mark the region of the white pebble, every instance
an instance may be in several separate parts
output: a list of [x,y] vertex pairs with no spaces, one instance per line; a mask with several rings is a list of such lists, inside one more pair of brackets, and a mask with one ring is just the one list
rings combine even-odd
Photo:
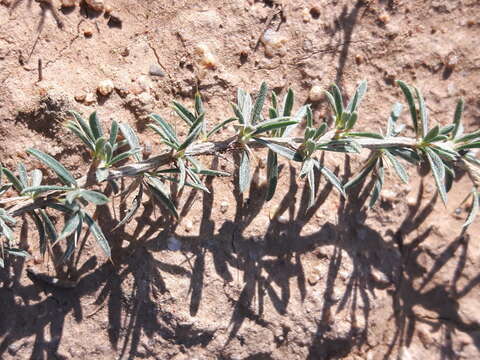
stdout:
[[104,5],[105,7],[104,0],[85,0],[86,3],[92,10],[97,11],[99,12],[104,10]]
[[147,105],[152,103],[154,100],[153,96],[146,92],[144,92],[139,95],[138,94],[138,99],[143,105]]
[[114,85],[112,80],[108,79],[107,79],[100,82],[97,87],[97,90],[101,95],[106,96],[110,95],[114,89]]
[[217,67],[217,61],[215,57],[209,48],[206,44],[201,43],[197,45],[196,49],[195,49],[197,54],[200,58],[200,64],[206,68],[211,69],[213,69]]
[[274,56],[272,55],[278,54],[282,56],[286,55],[286,51],[285,46],[287,42],[287,38],[283,35],[282,35],[271,29],[269,29],[263,34],[262,41],[265,47],[265,55],[269,57]]
[[228,204],[229,206],[228,202],[224,201],[222,201],[220,205],[220,210],[223,214],[224,213],[228,210]]
[[167,240],[167,246],[170,251],[178,251],[181,249],[182,245],[181,241],[174,236],[170,236]]
[[392,202],[396,200],[397,198],[397,193],[391,190],[383,190],[382,193],[382,197],[384,201]]
[[96,99],[95,94],[88,92],[85,96],[84,100],[84,104],[86,105],[90,105],[94,103],[95,103]]
[[185,226],[185,230],[186,232],[190,232],[193,228],[193,224],[192,221],[188,220],[187,219]]
[[319,101],[321,100],[323,95],[323,91],[321,87],[319,85],[315,85],[311,87],[309,94],[309,99],[314,102]]

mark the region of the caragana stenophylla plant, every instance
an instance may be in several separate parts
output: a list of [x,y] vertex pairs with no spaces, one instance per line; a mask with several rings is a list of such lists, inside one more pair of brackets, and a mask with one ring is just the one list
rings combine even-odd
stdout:
[[[16,170],[0,167],[0,197],[12,188],[18,195],[0,200],[0,267],[9,256],[30,256],[26,251],[19,249],[12,229],[18,216],[29,215],[37,226],[41,255],[53,254],[52,248],[65,241],[62,259],[51,259],[58,265],[68,260],[73,254],[84,231],[91,233],[107,257],[111,256],[110,245],[96,219],[96,206],[106,205],[110,200],[103,192],[126,199],[135,193],[126,213],[116,227],[127,224],[139,210],[145,195],[162,208],[173,222],[179,216],[172,192],[187,187],[209,192],[203,181],[205,176],[230,176],[226,172],[205,168],[199,156],[238,151],[240,158],[237,176],[240,192],[249,190],[252,176],[252,161],[259,156],[255,149],[264,148],[268,149],[266,170],[268,184],[265,196],[266,201],[271,200],[276,191],[279,174],[278,156],[300,164],[300,178],[305,179],[309,192],[309,208],[315,203],[317,176],[323,176],[344,197],[348,196],[348,191],[371,177],[373,185],[369,206],[375,206],[382,189],[386,168],[392,169],[405,184],[410,180],[403,161],[418,165],[423,162],[428,164],[443,202],[447,202],[447,194],[453,183],[456,168],[466,170],[473,181],[470,210],[464,225],[464,230],[474,221],[479,209],[480,162],[471,151],[480,147],[480,130],[465,134],[461,121],[464,104],[462,100],[458,101],[452,123],[446,126],[431,125],[427,108],[421,92],[401,81],[397,82],[406,99],[414,133],[413,137],[400,136],[406,126],[397,124],[403,107],[400,103],[394,104],[383,132],[361,132],[355,130],[359,117],[359,108],[367,90],[367,82],[362,80],[348,103],[344,102],[340,89],[335,84],[325,94],[333,114],[332,121],[315,124],[310,106],[305,105],[294,111],[294,93],[289,89],[282,101],[272,92],[268,111],[263,111],[268,94],[267,84],[262,83],[255,99],[242,89],[238,90],[236,103],[231,104],[233,116],[212,127],[209,126],[200,94],[196,93],[193,112],[178,102],[173,102],[173,110],[186,124],[188,131],[185,136],[179,136],[170,122],[158,115],[152,113],[149,128],[159,136],[164,146],[157,155],[144,158],[141,144],[135,132],[128,124],[112,121],[107,135],[95,111],[86,121],[78,112],[71,111],[71,120],[64,125],[85,145],[90,155],[90,168],[87,176],[77,179],[59,162],[51,156],[35,149],[26,150],[57,176],[57,185],[42,184],[42,170],[36,169],[28,173],[23,163],[19,163]],[[371,151],[361,170],[344,184],[333,171],[325,167],[319,155],[326,152],[356,154],[365,149]],[[212,140],[224,126],[233,123],[237,135],[220,141]],[[62,213],[66,219],[62,229],[57,229],[52,217]],[[305,120],[303,136],[293,137],[292,131]],[[121,192],[117,182],[121,178],[132,178],[126,188]]]

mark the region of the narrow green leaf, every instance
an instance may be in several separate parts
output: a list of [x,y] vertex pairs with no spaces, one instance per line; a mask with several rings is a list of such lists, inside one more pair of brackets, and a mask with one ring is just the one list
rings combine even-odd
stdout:
[[178,140],[174,130],[172,126],[160,116],[155,114],[150,114],[150,118],[154,120],[161,130],[166,138],[171,142],[175,144],[178,144]]
[[103,136],[103,132],[98,116],[96,111],[95,111],[90,115],[89,119],[89,123],[91,131],[95,140],[97,140],[101,137]]
[[388,119],[386,135],[387,137],[396,136],[399,132],[396,127],[396,123],[400,115],[403,108],[403,105],[400,103],[395,103],[392,108],[392,110]]
[[282,114],[284,117],[291,116],[292,111],[294,103],[294,93],[292,89],[288,89],[286,96],[285,95],[282,107]]
[[422,136],[425,137],[428,131],[429,127],[429,122],[428,113],[423,96],[418,88],[414,88],[416,93],[417,98],[419,103],[419,108],[420,118],[422,126]]
[[90,127],[80,114],[74,111],[69,111],[70,114],[73,115],[77,123],[80,127],[83,132],[88,138],[93,145],[93,142],[94,144],[95,138]]
[[276,129],[286,128],[286,127],[294,124],[298,124],[296,120],[282,120],[272,119],[274,120],[269,120],[262,123],[263,124],[258,124],[253,134],[253,135],[257,135],[266,132]]
[[94,236],[103,251],[108,258],[112,257],[111,256],[111,250],[107,240],[100,227],[89,214],[85,213],[85,215],[84,213],[85,219],[90,231]]
[[180,171],[179,182],[179,189],[182,189],[185,183],[186,177],[185,163],[184,162],[180,157],[178,160],[177,158],[177,164]]
[[310,208],[314,205],[315,201],[316,190],[315,187],[315,178],[314,171],[313,166],[307,174],[307,181],[309,189],[309,199],[308,208]]
[[477,141],[462,145],[461,146],[457,146],[456,149],[457,151],[464,150],[479,148],[480,148],[480,141]]
[[316,131],[312,139],[316,141],[319,140],[321,136],[322,136],[326,133],[328,126],[326,122],[322,123]]
[[369,132],[350,132],[349,131],[348,136],[357,137],[359,137],[379,139],[384,139],[384,137],[380,134],[373,133]]
[[465,135],[458,138],[454,141],[455,143],[468,142],[475,139],[480,138],[480,130],[478,130],[476,131]]
[[349,117],[345,125],[345,129],[349,130],[353,128],[355,125],[357,121],[358,117],[358,113],[357,112],[353,112]]
[[154,183],[150,182],[148,184],[148,188],[150,192],[154,198],[156,200],[164,206],[174,217],[178,219],[179,215],[176,208],[174,204],[166,192],[164,191],[163,186],[158,186],[160,181],[158,181]]
[[396,173],[401,180],[406,184],[408,183],[409,179],[408,173],[404,167],[395,157],[389,150],[384,150],[383,153],[388,159],[390,163],[393,167]]
[[75,231],[76,231],[81,219],[80,220],[80,216],[79,212],[76,212],[66,221],[64,227],[61,232],[57,239],[57,242],[67,237],[73,233]]
[[313,113],[311,108],[309,104],[307,107],[306,116],[306,120],[307,128],[312,128],[313,126]]
[[40,186],[42,181],[43,176],[42,172],[38,169],[34,169],[31,174],[30,185],[33,186]]
[[201,94],[197,91],[195,94],[195,109],[196,115],[197,117],[205,112],[201,96]]
[[246,125],[250,125],[251,121],[252,109],[252,100],[250,94],[241,89],[240,88],[237,93],[237,99],[238,107],[241,112]]
[[387,150],[393,154],[393,155],[398,156],[412,164],[416,165],[420,161],[420,157],[419,156],[415,151],[407,148],[391,148]]
[[82,189],[79,194],[83,199],[96,205],[103,205],[109,202],[109,201],[108,197],[101,193],[96,191],[90,190],[84,190]]
[[356,175],[344,185],[344,189],[346,190],[357,185],[365,179],[368,174],[372,171],[376,164],[377,160],[378,159],[372,159],[367,162],[367,163],[365,167]]
[[13,232],[10,227],[6,224],[4,220],[0,217],[0,231],[7,239],[9,243],[9,245],[13,243],[14,243],[14,237]]
[[26,151],[30,154],[34,156],[42,162],[53,170],[57,175],[61,181],[67,185],[77,186],[76,180],[70,172],[60,163],[51,156],[33,148],[30,148]]
[[253,110],[252,123],[253,125],[259,120],[264,104],[267,95],[268,89],[266,82],[262,82]]
[[197,139],[200,132],[202,128],[201,124],[191,131],[191,132],[187,137],[183,143],[178,147],[178,151],[184,150],[186,149]]
[[31,214],[36,226],[39,236],[39,244],[40,252],[42,256],[45,255],[47,247],[46,234],[45,227],[42,221],[38,215],[35,211],[31,211],[30,214]]
[[246,122],[242,113],[238,106],[235,104],[231,104],[233,110],[235,115],[239,122],[241,124],[245,125],[246,123]]
[[320,171],[331,184],[346,198],[346,194],[344,188],[341,183],[340,179],[330,170],[322,165],[318,164],[319,166]]
[[433,139],[438,136],[440,130],[438,125],[437,125],[431,129],[424,137],[422,141],[425,143],[430,143],[432,140]]
[[384,169],[381,163],[381,161],[378,162],[377,174],[371,196],[369,206],[370,208],[374,206],[378,199],[380,195],[384,182]]
[[215,126],[207,135],[207,139],[211,136],[216,133],[225,126],[230,123],[236,120],[236,118],[230,118],[228,119],[223,121]]
[[468,228],[468,226],[472,224],[476,217],[479,211],[479,195],[475,188],[472,192],[472,205],[469,212],[468,216],[464,224],[463,223],[463,228]]
[[299,153],[284,146],[268,141],[259,138],[255,138],[254,140],[266,146],[271,150],[280,155],[285,157],[290,160],[301,162],[303,161],[303,159]]
[[130,150],[126,152],[124,152],[115,156],[110,160],[109,165],[112,166],[117,163],[131,156],[133,156],[141,152],[140,148],[135,150]]
[[249,189],[251,180],[250,163],[250,158],[249,154],[247,150],[243,150],[239,170],[239,184],[240,192],[244,192]]
[[447,135],[454,130],[455,126],[454,124],[450,124],[450,125],[445,126],[441,128],[439,134],[443,135]]
[[447,201],[447,197],[444,180],[445,176],[445,168],[442,160],[432,149],[428,147],[424,147],[423,150],[427,158],[431,168],[431,169],[441,198],[445,205]]
[[[139,140],[137,136],[133,130],[128,124],[124,123],[119,123],[119,128],[121,132],[127,141],[131,150],[133,150],[140,149],[140,145]],[[142,157],[139,153],[135,153],[134,158],[138,161],[142,161]]]
[[367,81],[363,80],[358,86],[355,92],[355,94],[351,101],[349,103],[346,109],[347,111],[351,113],[356,112],[356,111],[362,100],[367,90]]
[[460,126],[463,113],[464,105],[464,101],[463,99],[459,99],[456,106],[453,123],[454,125],[454,129],[452,132],[452,139],[455,139],[457,135]]
[[39,185],[41,186],[37,186],[27,187],[22,190],[21,195],[24,195],[30,193],[40,194],[41,193],[53,191],[68,191],[72,190],[72,188],[67,186],[45,185]]
[[54,243],[57,241],[58,237],[56,229],[53,223],[48,215],[44,209],[40,209],[39,211],[45,227],[46,232],[48,235],[52,243]]
[[272,199],[274,195],[277,186],[278,180],[278,161],[277,154],[273,151],[269,149],[267,157],[267,174],[268,186],[266,196],[266,202]]
[[28,178],[27,171],[23,163],[21,161],[17,166],[18,177],[23,186],[23,187],[27,187],[29,185],[28,182]]
[[335,100],[336,114],[341,117],[343,113],[344,110],[343,105],[343,100],[340,89],[339,88],[336,84],[332,84],[332,93]]
[[118,124],[114,119],[111,124],[109,140],[109,142],[112,147],[116,144],[116,140],[118,135]]
[[68,124],[64,126],[71,131],[73,133],[92,151],[94,151],[94,142],[89,138],[76,126],[72,124]]
[[9,182],[11,182],[13,186],[18,192],[22,192],[23,188],[23,186],[19,179],[8,169],[2,167],[3,171],[3,172],[6,176]]
[[195,172],[201,175],[212,176],[229,176],[232,174],[225,172],[216,170],[208,169],[202,169],[200,170]]
[[406,98],[409,108],[412,120],[415,133],[418,136],[422,136],[419,132],[418,123],[418,119],[417,112],[413,95],[411,90],[409,86],[402,81],[397,79],[397,83],[400,87]]
[[335,99],[331,93],[327,91],[324,91],[324,93],[333,111],[336,116],[338,115],[337,112],[337,108],[336,104]]
[[104,146],[107,142],[103,137],[99,137],[101,138],[98,138],[95,144],[95,153],[96,155],[101,157],[104,153]]
[[197,118],[185,107],[181,104],[175,101],[173,101],[173,105],[172,106],[174,110],[180,117],[182,119],[187,123],[190,127],[195,120]]
[[300,177],[303,177],[310,173],[311,170],[313,169],[315,161],[314,159],[308,158],[303,162],[302,167],[300,173]]

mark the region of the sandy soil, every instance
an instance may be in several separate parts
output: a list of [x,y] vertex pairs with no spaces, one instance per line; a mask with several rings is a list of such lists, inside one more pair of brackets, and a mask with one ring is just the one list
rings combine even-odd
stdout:
[[[128,226],[111,231],[119,215],[107,206],[100,219],[113,250],[113,262],[107,261],[92,240],[88,241],[69,268],[80,281],[74,289],[64,290],[32,282],[26,275],[26,264],[18,259],[0,274],[0,359],[473,359],[479,357],[480,342],[479,225],[475,223],[465,235],[460,230],[468,208],[459,204],[472,187],[467,176],[459,175],[446,208],[439,201],[430,175],[424,177],[411,167],[411,184],[405,186],[389,173],[380,205],[371,210],[361,206],[368,189],[345,201],[322,180],[315,209],[307,211],[300,170],[283,161],[282,177],[274,200],[264,204],[265,178],[262,168],[248,195],[239,195],[231,179],[211,180],[212,194],[185,191],[178,201],[183,214],[180,223],[170,223],[148,204]],[[293,87],[297,96],[296,107],[307,101],[311,87],[337,83],[350,95],[359,81],[367,78],[370,87],[362,106],[359,127],[364,130],[384,128],[392,103],[404,100],[393,81],[400,78],[423,89],[433,121],[443,125],[451,121],[457,98],[465,97],[465,126],[472,130],[480,125],[480,5],[476,0],[384,1],[269,0],[143,1],[126,0],[106,1],[113,9],[109,15],[80,6],[60,10],[60,1],[54,0],[52,5],[30,0],[0,0],[0,148],[2,164],[13,169],[18,161],[24,161],[30,170],[40,164],[24,154],[28,146],[48,151],[80,177],[86,168],[84,149],[62,126],[69,108],[88,114],[96,109],[106,124],[113,119],[130,123],[158,153],[160,140],[145,128],[147,114],[153,111],[165,116],[182,131],[181,122],[168,107],[174,98],[190,105],[197,85],[204,99],[209,121],[215,123],[231,115],[227,106],[239,86],[254,92],[263,79],[279,93]],[[53,273],[52,267],[38,258],[38,242],[31,219],[24,219],[26,224],[16,229],[22,246],[37,257],[37,266]],[[328,154],[325,161],[345,179],[361,165],[359,158]],[[95,94],[99,81],[111,78],[116,90],[107,97]],[[201,161],[235,172],[235,163],[228,159],[205,158]],[[330,115],[323,100],[312,103],[316,122]],[[204,66],[199,49],[209,48],[216,66],[212,69]],[[181,243],[181,251],[170,251],[167,242],[174,235]],[[257,42],[263,33],[273,42]],[[227,128],[219,135],[226,138],[233,130]],[[41,82],[38,70],[39,59],[43,65]],[[274,221],[270,215],[275,211],[282,215]]]

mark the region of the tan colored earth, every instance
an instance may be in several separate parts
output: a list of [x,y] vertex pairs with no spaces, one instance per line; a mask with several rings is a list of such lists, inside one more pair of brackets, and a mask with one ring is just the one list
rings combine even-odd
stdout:
[[[68,271],[80,281],[74,289],[62,289],[32,281],[26,274],[27,263],[19,257],[0,272],[0,359],[398,359],[476,359],[480,357],[480,260],[479,223],[474,223],[465,234],[461,230],[469,205],[461,202],[473,186],[466,175],[458,174],[446,208],[438,198],[431,174],[420,174],[410,166],[411,183],[406,187],[389,171],[380,203],[371,210],[362,205],[370,189],[343,199],[322,178],[315,208],[306,210],[306,195],[298,168],[282,160],[280,184],[272,201],[264,203],[265,172],[262,168],[248,195],[239,195],[234,179],[209,179],[210,194],[187,190],[177,200],[183,216],[177,224],[147,203],[128,226],[111,231],[119,218],[117,201],[104,208],[99,220],[113,250],[112,262],[105,258],[92,238],[77,250]],[[325,89],[335,81],[346,94],[351,94],[361,79],[368,79],[369,90],[361,107],[359,129],[375,131],[384,128],[393,102],[405,102],[394,80],[401,79],[422,89],[433,121],[443,125],[452,121],[457,98],[465,98],[464,127],[474,131],[480,124],[480,3],[475,0],[382,1],[310,0],[234,0],[176,1],[106,0],[108,13],[95,12],[83,4],[61,9],[61,1],[0,0],[0,149],[2,165],[12,169],[22,160],[29,170],[41,165],[24,151],[30,146],[51,153],[77,176],[83,175],[89,159],[84,146],[61,125],[68,117],[65,111],[73,109],[87,115],[96,109],[106,125],[113,119],[131,124],[156,153],[161,152],[160,139],[145,127],[149,112],[161,113],[183,133],[182,121],[173,115],[170,105],[173,98],[190,106],[197,86],[203,96],[210,124],[229,118],[237,87],[256,92],[262,80],[282,95],[290,87],[296,91],[296,108],[307,101],[313,85]],[[34,256],[36,267],[54,276],[65,277],[66,269],[55,274],[50,262],[39,258],[38,239],[32,219],[24,218],[15,229],[21,245]],[[345,180],[361,166],[361,156],[327,153],[325,160]],[[203,157],[202,162],[234,173],[238,165],[229,157]],[[330,115],[324,98],[311,94],[316,124]],[[103,83],[105,96],[96,93],[99,83],[111,79],[115,90],[108,95],[109,82]],[[180,251],[169,250],[172,235],[177,238]],[[229,127],[217,136],[223,139],[234,133]],[[400,121],[410,121],[405,110]]]

